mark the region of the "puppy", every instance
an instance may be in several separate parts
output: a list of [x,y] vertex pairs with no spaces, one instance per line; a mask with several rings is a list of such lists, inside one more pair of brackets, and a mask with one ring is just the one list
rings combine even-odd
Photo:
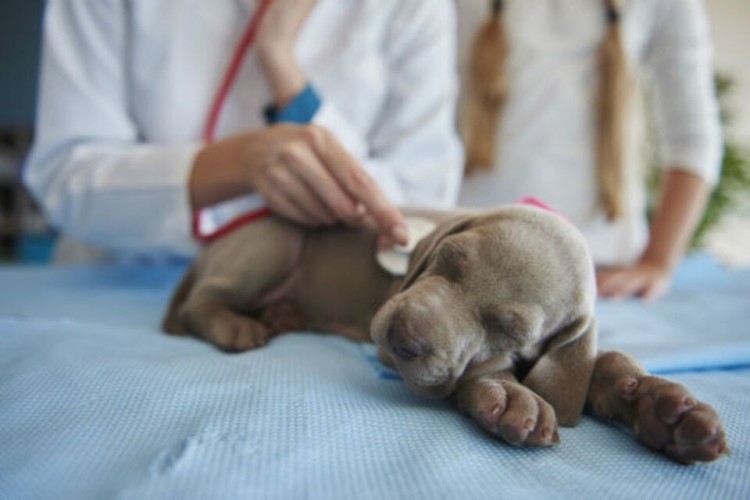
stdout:
[[230,352],[257,348],[277,333],[300,330],[337,333],[355,340],[375,342],[383,362],[395,367],[412,391],[425,397],[450,398],[488,433],[513,445],[549,446],[559,442],[558,425],[574,426],[588,403],[593,414],[619,423],[632,430],[642,442],[681,463],[715,460],[727,451],[723,428],[715,410],[694,398],[685,387],[648,374],[633,359],[619,352],[597,352],[594,310],[596,291],[593,263],[581,234],[560,216],[544,209],[519,204],[482,212],[465,213],[416,211],[405,213],[432,220],[437,227],[414,248],[405,276],[392,276],[376,263],[376,233],[366,228],[306,229],[272,215],[247,225],[206,246],[178,286],[162,325],[166,332],[179,335],[194,334]]

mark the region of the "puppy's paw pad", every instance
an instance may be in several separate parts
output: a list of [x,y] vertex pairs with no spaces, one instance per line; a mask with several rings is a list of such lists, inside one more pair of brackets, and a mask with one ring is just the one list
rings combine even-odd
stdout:
[[723,428],[719,416],[711,406],[696,400],[692,394],[682,385],[669,382],[663,379],[648,376],[640,379],[637,394],[637,411],[634,429],[639,439],[652,448],[662,451],[671,458],[681,463],[707,462],[715,460],[728,451]]
[[636,378],[632,377],[627,377],[623,379],[618,381],[617,385],[620,393],[624,398],[629,399],[634,397],[639,386],[639,382]]
[[677,443],[666,446],[664,450],[665,454],[676,461],[687,465],[699,462],[710,462],[715,460],[725,454],[729,454],[729,450],[726,443],[723,433],[713,439],[691,444],[691,443]]
[[496,430],[498,420],[505,411],[507,402],[507,395],[505,389],[499,384],[483,384],[475,386],[471,392],[469,405],[465,410],[485,429],[491,432]]
[[548,403],[520,384],[510,383],[496,383],[483,387],[475,393],[474,411],[470,412],[480,426],[492,435],[514,446],[550,446],[558,443],[557,423],[553,409]]
[[511,424],[499,426],[497,433],[503,440],[509,444],[516,446],[521,446],[528,443],[526,442],[532,429]]

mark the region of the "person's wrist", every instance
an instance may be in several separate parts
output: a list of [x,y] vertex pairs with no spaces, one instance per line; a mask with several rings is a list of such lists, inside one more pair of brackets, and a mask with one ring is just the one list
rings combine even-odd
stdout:
[[243,146],[243,140],[241,136],[234,136],[213,143],[204,145],[197,154],[193,163],[188,181],[191,204],[194,210],[203,208],[242,194],[249,191],[248,183],[244,176],[243,167],[239,162]]
[[291,100],[304,90],[307,84],[307,79],[305,74],[292,52],[285,52],[281,51],[268,56],[262,60],[263,67],[274,95],[274,99],[276,106],[283,107]]

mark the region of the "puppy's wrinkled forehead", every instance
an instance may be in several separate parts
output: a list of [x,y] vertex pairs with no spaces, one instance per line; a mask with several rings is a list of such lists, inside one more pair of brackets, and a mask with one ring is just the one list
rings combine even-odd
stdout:
[[557,215],[533,208],[517,207],[512,209],[475,217],[468,221],[461,230],[445,236],[436,247],[433,256],[433,271],[443,275],[451,281],[469,280],[473,282],[501,282],[527,288],[555,286],[555,279],[569,281],[571,274],[576,275],[587,272],[587,251],[578,232],[567,222]]

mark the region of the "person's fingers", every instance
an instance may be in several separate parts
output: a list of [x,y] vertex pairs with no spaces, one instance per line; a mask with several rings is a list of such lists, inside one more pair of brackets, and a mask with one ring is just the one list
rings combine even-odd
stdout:
[[614,299],[636,296],[647,301],[653,301],[664,295],[670,288],[670,277],[669,272],[658,266],[641,263],[632,267],[618,268],[599,268],[596,272],[596,279],[598,295],[602,297]]
[[269,164],[264,173],[264,178],[261,184],[260,191],[273,210],[298,222],[308,225],[332,224],[336,222],[336,218],[308,187],[303,181],[296,176],[294,170],[278,159]]
[[641,293],[645,284],[641,276],[637,275],[630,275],[621,281],[617,289],[613,291],[611,298],[618,299],[622,299],[642,294]]
[[334,181],[309,147],[303,143],[291,142],[282,149],[278,157],[281,168],[286,175],[290,176],[288,194],[301,208],[305,209],[325,224],[333,224],[341,219],[338,213],[344,207],[349,208],[354,206],[354,200],[349,200]]
[[350,155],[332,134],[319,127],[309,127],[305,130],[309,135],[309,139],[319,157],[337,181],[350,196],[362,204],[373,219],[383,237],[403,245],[407,244],[408,234],[402,214],[388,199],[375,182],[358,162],[355,158]]
[[268,195],[264,195],[264,198],[274,212],[282,215],[302,225],[313,227],[320,225],[319,221],[312,216],[298,205],[294,200],[281,191],[271,191]]
[[620,287],[624,278],[622,273],[620,270],[608,269],[597,272],[597,284],[599,295],[606,297],[613,296]]
[[332,223],[338,220],[343,220],[354,224],[360,215],[358,211],[357,202],[349,196],[332,176],[328,169],[323,165],[316,154],[306,144],[292,142],[285,146],[279,153],[279,158],[301,182],[305,185],[310,196],[314,196],[316,200],[310,200],[309,203],[314,203],[327,213]]
[[597,269],[595,274],[597,290],[598,294],[602,295],[607,284],[608,279],[611,273],[608,269]]
[[662,277],[655,277],[645,286],[643,288],[640,295],[643,300],[650,302],[652,302],[663,296],[669,288],[669,280]]
[[631,270],[614,270],[604,274],[598,281],[599,295],[611,299],[620,299],[639,294],[644,284],[642,277],[638,272]]

